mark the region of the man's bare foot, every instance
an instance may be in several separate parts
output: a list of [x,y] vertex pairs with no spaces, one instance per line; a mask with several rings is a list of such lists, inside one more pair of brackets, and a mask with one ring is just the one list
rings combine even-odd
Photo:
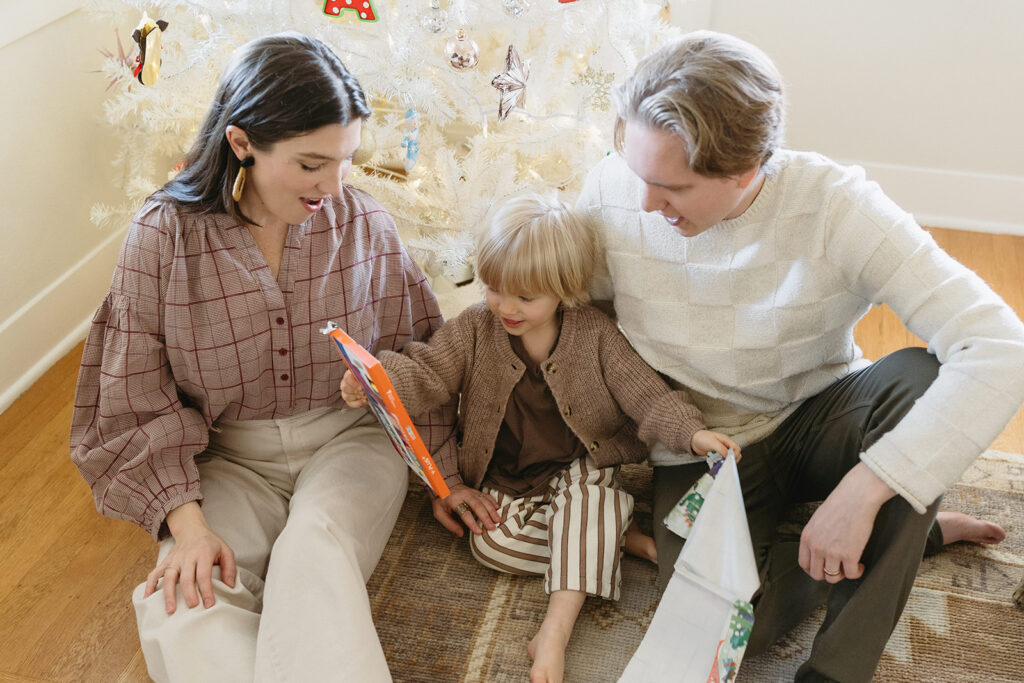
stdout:
[[937,521],[942,531],[944,545],[962,541],[983,544],[997,544],[1004,540],[1005,532],[1000,526],[992,522],[979,519],[961,512],[945,511],[940,511],[937,516]]
[[558,628],[545,621],[537,633],[528,645],[528,653],[534,663],[530,670],[530,683],[562,683],[564,678],[565,652],[568,641],[568,635],[564,633]]
[[634,518],[627,530],[625,536],[625,551],[629,554],[645,559],[657,564],[657,552],[656,545],[653,538],[642,533]]

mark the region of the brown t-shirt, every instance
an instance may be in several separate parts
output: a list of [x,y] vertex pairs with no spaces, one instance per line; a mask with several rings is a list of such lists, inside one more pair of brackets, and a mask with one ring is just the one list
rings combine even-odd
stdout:
[[483,485],[517,497],[528,497],[543,492],[550,477],[571,462],[586,455],[586,449],[561,417],[557,404],[544,378],[540,365],[533,362],[519,337],[510,335],[509,339],[514,352],[528,367],[510,396],[494,448],[494,452]]

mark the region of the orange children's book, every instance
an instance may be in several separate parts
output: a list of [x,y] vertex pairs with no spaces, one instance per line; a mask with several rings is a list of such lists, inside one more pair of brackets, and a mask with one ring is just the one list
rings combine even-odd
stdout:
[[384,428],[395,448],[411,468],[429,485],[436,495],[442,498],[447,497],[450,491],[413,423],[385,371],[377,359],[332,322],[328,322],[321,332],[330,336],[349,369],[362,385],[371,409]]

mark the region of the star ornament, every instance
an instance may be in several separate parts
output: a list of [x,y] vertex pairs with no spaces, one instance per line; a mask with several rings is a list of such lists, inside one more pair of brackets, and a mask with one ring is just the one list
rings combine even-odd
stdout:
[[492,79],[491,85],[500,91],[499,112],[499,121],[503,121],[514,107],[522,107],[525,100],[525,91],[526,83],[529,77],[529,60],[523,61],[514,45],[509,45],[506,60],[506,70]]

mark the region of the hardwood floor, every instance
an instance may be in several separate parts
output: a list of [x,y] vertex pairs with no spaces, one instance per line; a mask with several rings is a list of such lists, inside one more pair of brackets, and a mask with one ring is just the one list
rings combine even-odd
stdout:
[[[129,595],[135,585],[143,580],[155,560],[156,547],[147,534],[129,524],[103,518],[96,513],[90,492],[69,459],[67,440],[81,344],[58,363],[0,417],[0,683],[14,681],[124,682],[148,680],[138,641]],[[956,258],[980,274],[1020,315],[1024,312],[1024,237],[994,235],[932,229],[937,241]],[[857,327],[857,340],[869,358],[876,358],[904,346],[924,344],[906,330],[892,312],[883,307],[872,311]],[[1024,414],[1019,413],[993,445],[994,449],[1024,453]]]

